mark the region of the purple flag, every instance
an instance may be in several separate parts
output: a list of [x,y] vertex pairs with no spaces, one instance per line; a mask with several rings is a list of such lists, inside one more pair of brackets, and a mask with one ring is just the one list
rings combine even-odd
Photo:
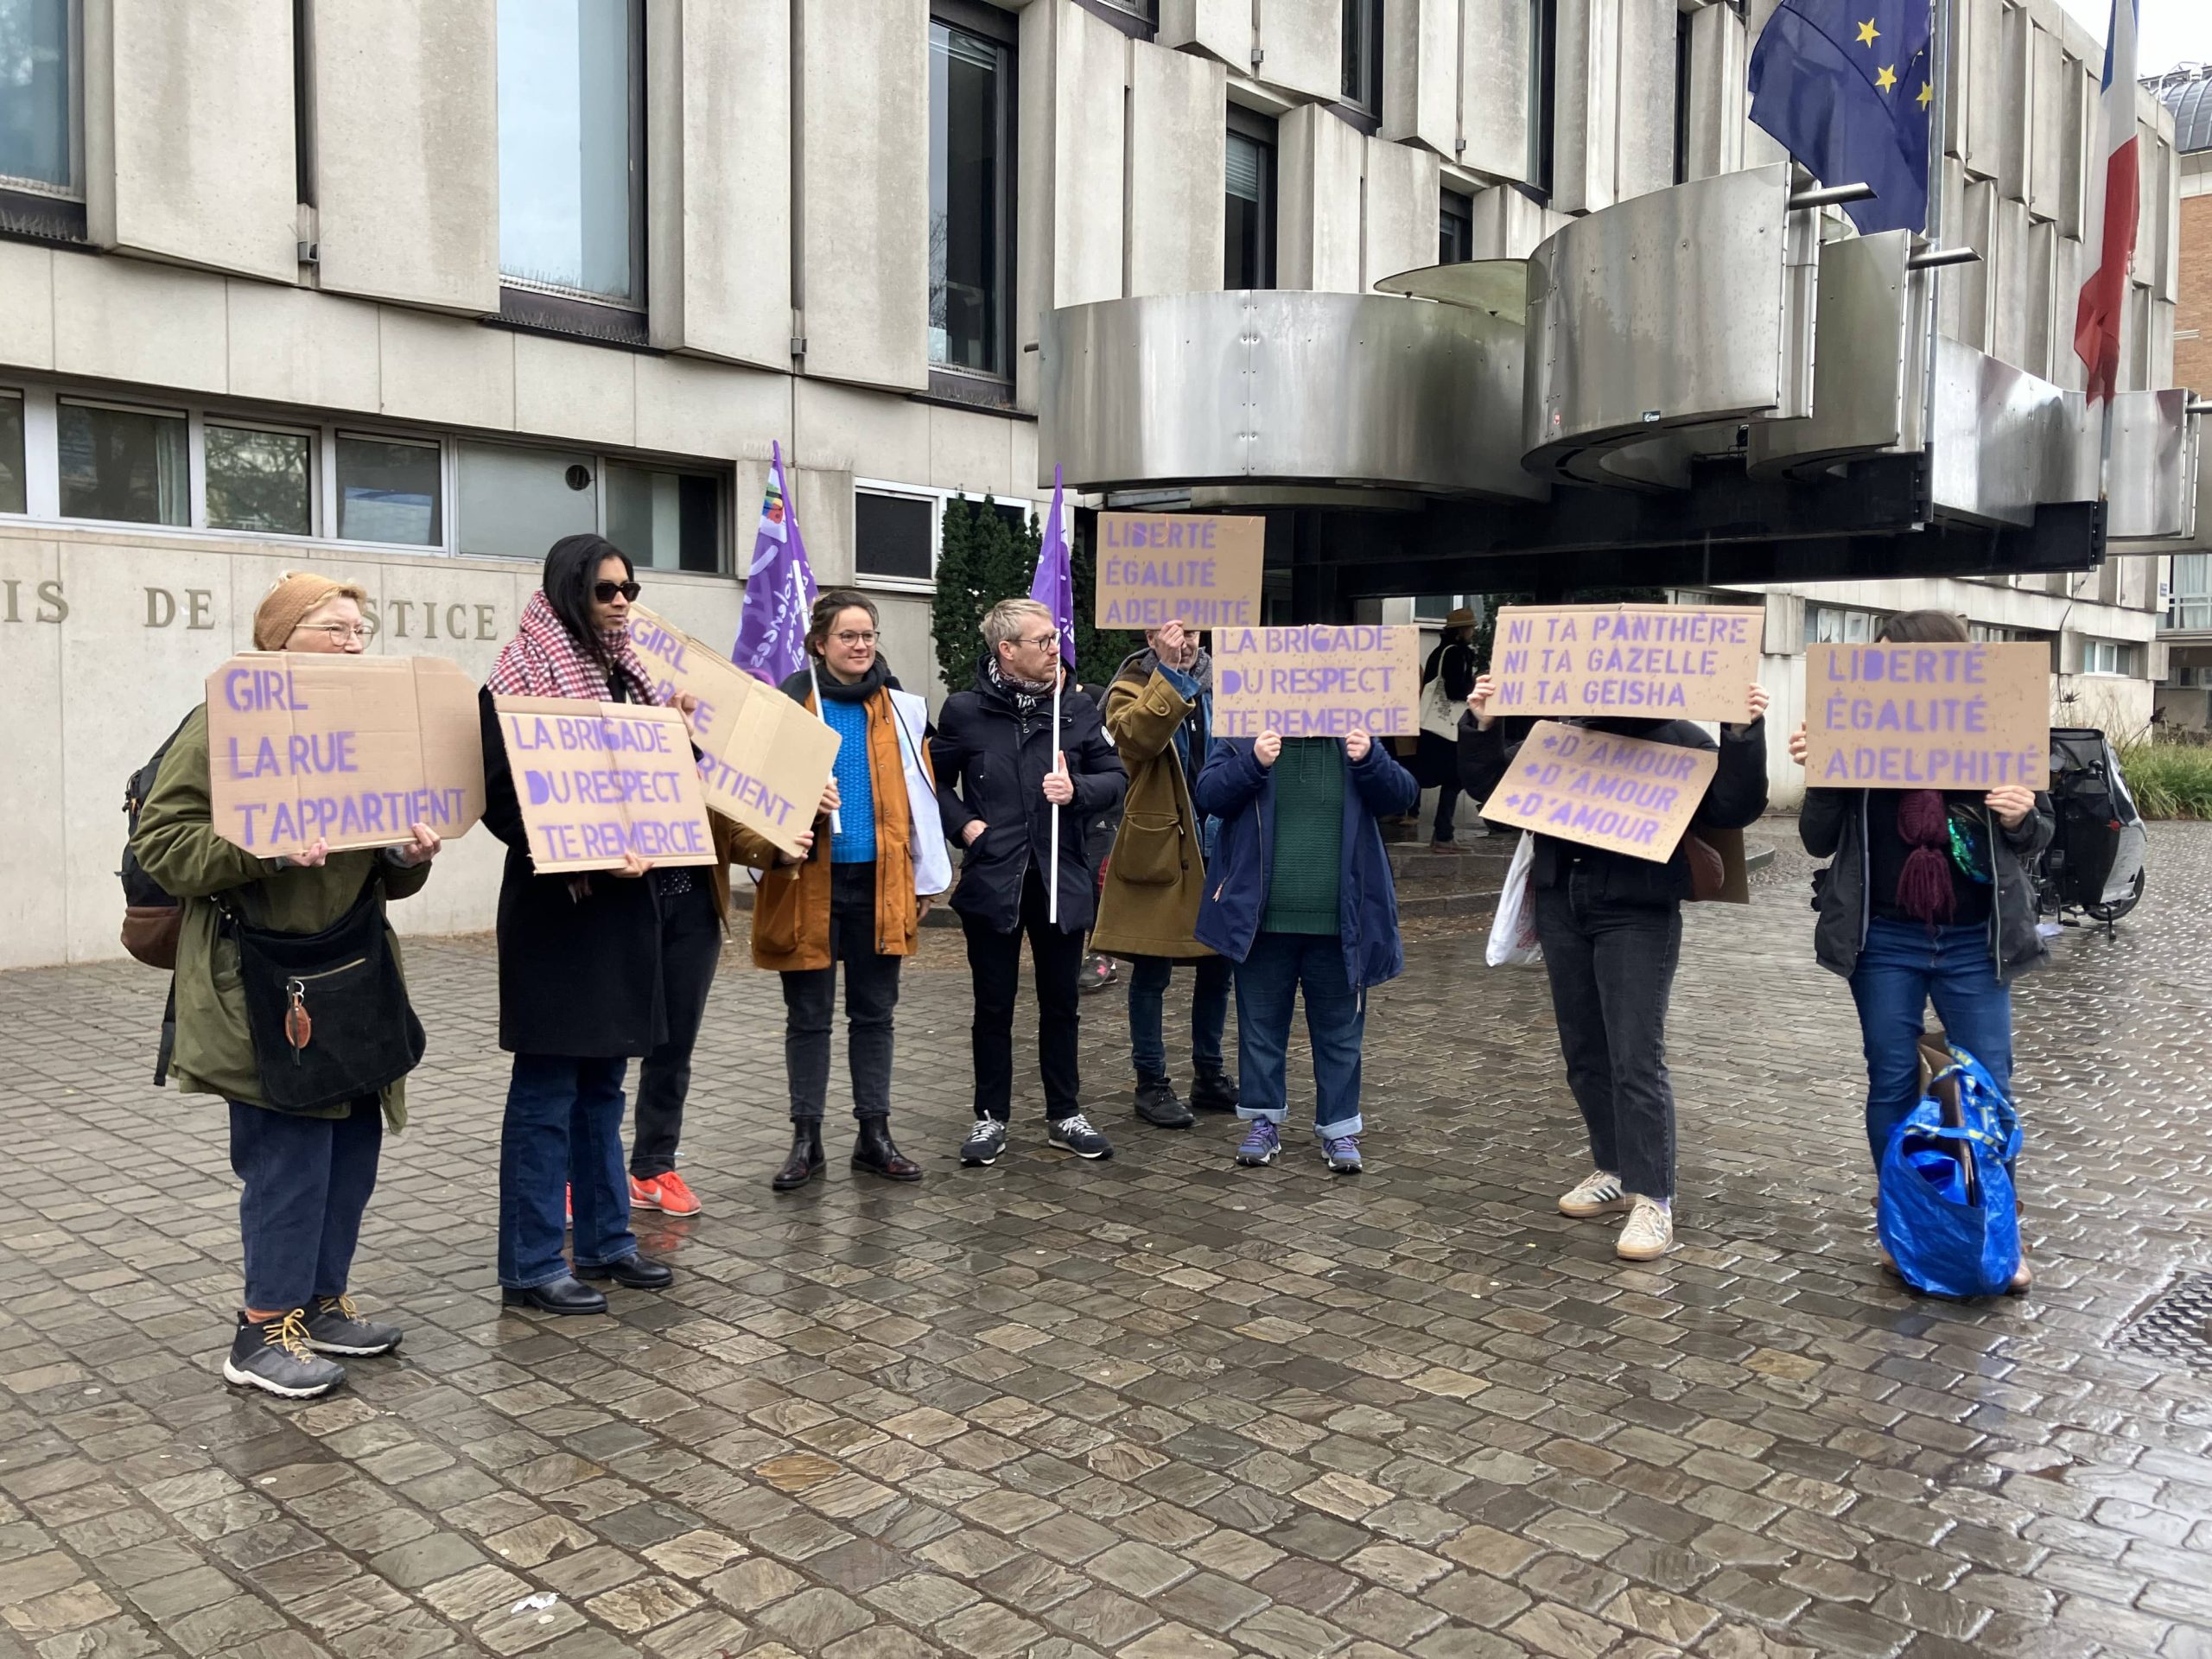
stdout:
[[1071,569],[1071,539],[1065,512],[1060,466],[1056,463],[1054,491],[1044,528],[1030,597],[1051,611],[1058,633],[1060,656],[1071,677],[1076,665],[1074,599]]
[[817,590],[785,482],[780,445],[772,444],[772,464],[750,567],[745,582],[743,607],[732,659],[743,670],[773,687],[807,664],[804,643]]

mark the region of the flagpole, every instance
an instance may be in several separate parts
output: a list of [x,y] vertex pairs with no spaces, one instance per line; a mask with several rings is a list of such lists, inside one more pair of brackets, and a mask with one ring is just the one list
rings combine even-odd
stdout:
[[[1930,58],[1932,100],[1929,112],[1929,160],[1925,241],[1929,251],[1941,251],[1943,245],[1949,65],[1953,47],[1953,16],[1955,0],[1932,0],[1933,21]],[[1938,264],[1923,268],[1926,327],[1919,445],[1924,453],[1932,447],[1940,322]]]
[[[1048,923],[1057,927],[1058,906],[1061,806],[1056,801],[1052,805],[1050,841],[1051,878],[1048,891]],[[1056,677],[1053,694],[1052,740],[1054,747],[1054,770],[1058,770],[1063,762],[1060,747],[1061,714],[1061,689],[1066,677],[1065,662]]]

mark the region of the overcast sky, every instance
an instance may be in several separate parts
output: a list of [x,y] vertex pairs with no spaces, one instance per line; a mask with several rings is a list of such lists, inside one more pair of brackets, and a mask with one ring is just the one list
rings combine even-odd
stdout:
[[[2212,0],[2140,0],[2139,20],[2139,72],[2148,76],[2184,61],[2212,62]],[[2062,0],[2066,8],[2082,22],[2100,42],[2104,40],[2111,11],[2111,0]]]

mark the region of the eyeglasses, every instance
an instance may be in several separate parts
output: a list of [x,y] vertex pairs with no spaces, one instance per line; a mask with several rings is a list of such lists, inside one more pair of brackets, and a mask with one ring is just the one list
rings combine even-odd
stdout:
[[837,643],[849,647],[862,645],[874,645],[879,638],[878,633],[871,631],[866,632],[842,631],[830,635]]
[[334,645],[341,646],[352,641],[366,642],[372,636],[372,629],[365,624],[327,623],[302,625],[296,632],[313,632],[325,634]]
[[625,601],[635,602],[641,590],[640,585],[633,580],[621,582],[601,582],[596,584],[593,591],[597,601],[603,604],[612,602],[619,593]]
[[1018,643],[1039,650],[1046,649],[1057,645],[1058,639],[1058,631],[1054,630],[1042,634],[1020,639]]

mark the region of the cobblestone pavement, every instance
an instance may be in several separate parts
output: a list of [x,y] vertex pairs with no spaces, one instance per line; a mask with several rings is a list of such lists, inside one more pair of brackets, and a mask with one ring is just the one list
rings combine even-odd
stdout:
[[350,1390],[302,1406],[226,1390],[217,1371],[236,1288],[235,1194],[218,1112],[146,1086],[162,982],[131,964],[0,976],[0,1654],[505,1655],[1153,1656],[1824,1655],[2212,1655],[2212,1380],[2120,1351],[2116,1333],[2181,1270],[2212,1268],[2212,826],[2159,826],[2148,902],[2111,940],[2071,932],[2018,1000],[2027,1189],[2041,1282],[2032,1298],[1966,1307],[1912,1298],[1877,1270],[1869,1243],[1856,1030],[1845,988],[1811,963],[1803,860],[1787,851],[1745,909],[1694,912],[1675,1004],[1684,1245],[1656,1265],[1618,1263],[1605,1227],[1559,1218],[1550,1200],[1582,1171],[1540,976],[1481,965],[1482,929],[1438,917],[1411,924],[1408,975],[1373,999],[1366,1175],[1332,1179],[1301,1132],[1273,1169],[1233,1169],[1229,1125],[1171,1135],[1130,1118],[1113,994],[1086,1002],[1086,1090],[1119,1154],[1100,1166],[1046,1152],[1034,1091],[1022,1100],[1016,1148],[992,1170],[962,1171],[967,996],[957,935],[931,932],[901,1009],[898,1133],[930,1173],[918,1189],[831,1176],[785,1198],[764,1185],[783,1147],[778,987],[730,952],[701,1054],[685,1167],[707,1214],[639,1229],[681,1275],[669,1294],[616,1293],[614,1318],[560,1321],[501,1313],[492,1275],[499,1101],[489,941],[421,942],[410,955],[433,1047],[413,1090],[418,1126],[389,1147],[355,1282],[368,1307],[409,1327],[399,1358],[354,1362]]

